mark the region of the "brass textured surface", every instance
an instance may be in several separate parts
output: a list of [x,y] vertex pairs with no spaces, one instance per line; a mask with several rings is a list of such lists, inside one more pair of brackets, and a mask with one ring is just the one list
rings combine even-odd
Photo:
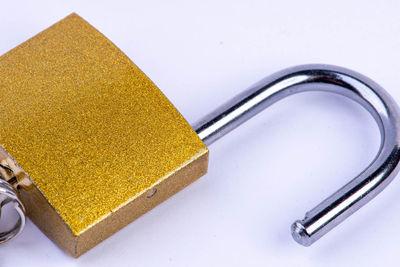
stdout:
[[119,209],[118,213],[114,213],[98,223],[98,227],[92,227],[83,234],[78,237],[75,255],[80,255],[113,233],[119,230],[120,227],[126,225],[155,206],[191,183],[201,176],[206,173],[208,162],[208,153],[205,153],[195,161],[176,172],[156,186],[157,192],[152,198],[147,198],[147,194],[143,194],[123,207]]
[[[0,106],[0,143],[21,166],[29,176],[35,186],[35,198],[39,194],[50,212],[54,212],[65,224],[75,239],[75,248],[68,248],[73,255],[77,255],[77,239],[94,226],[105,227],[100,223],[110,216],[118,216],[119,210],[138,199],[151,188],[174,176],[179,189],[206,172],[207,166],[208,150],[185,120],[148,77],[105,37],[77,15],[73,14],[0,57],[0,96],[3,100]],[[165,192],[159,192],[148,201],[154,201],[135,216],[137,217],[178,190],[165,188]],[[129,222],[123,220],[112,230],[93,229],[98,242]],[[41,222],[40,214],[32,214],[36,223],[54,240],[60,243],[53,236],[50,223]],[[36,204],[30,199],[29,191],[23,194],[28,206]],[[193,176],[188,181],[181,176]],[[41,212],[36,206],[31,212]],[[152,200],[158,194],[162,197],[157,200]],[[202,166],[193,167],[196,162]]]

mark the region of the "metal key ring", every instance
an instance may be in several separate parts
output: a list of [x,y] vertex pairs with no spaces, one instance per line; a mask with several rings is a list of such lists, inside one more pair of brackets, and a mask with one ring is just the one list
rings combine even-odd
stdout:
[[369,166],[356,177],[332,195],[306,214],[305,219],[296,221],[292,226],[292,237],[299,243],[305,246],[309,246],[368,202],[383,190],[393,179],[399,171],[400,151],[400,115],[398,106],[384,89],[367,77],[345,68],[327,65],[304,65],[286,69],[268,77],[258,83],[253,87],[230,101],[212,113],[194,127],[197,133],[207,146],[217,140],[263,110],[281,99],[294,94],[309,91],[320,91],[331,92],[345,96],[362,105],[374,118],[380,130],[381,136],[381,145],[376,157]]
[[6,181],[0,178],[0,216],[1,214],[1,208],[5,205],[9,203],[13,203],[19,217],[11,229],[0,233],[0,244],[8,241],[12,239],[18,235],[23,229],[25,224],[25,210],[24,206],[18,197],[17,193],[11,185]]

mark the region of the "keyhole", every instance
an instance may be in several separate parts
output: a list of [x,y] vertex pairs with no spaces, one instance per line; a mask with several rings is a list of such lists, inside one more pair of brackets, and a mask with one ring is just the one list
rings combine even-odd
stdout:
[[157,192],[158,191],[157,188],[153,188],[150,190],[149,191],[147,195],[147,198],[150,198],[154,196]]

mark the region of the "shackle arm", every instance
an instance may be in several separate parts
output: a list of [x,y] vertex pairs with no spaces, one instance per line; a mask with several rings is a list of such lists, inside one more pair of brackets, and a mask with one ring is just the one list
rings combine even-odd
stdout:
[[262,80],[250,89],[239,95],[207,116],[200,122],[193,127],[206,146],[211,144],[249,119],[279,100],[293,94],[309,91],[323,91],[336,93],[347,97],[361,104],[374,118],[379,127],[381,135],[381,143],[380,148],[375,158],[369,166],[356,177],[305,215],[305,219],[294,222],[291,228],[293,237],[300,245],[309,246],[336,226],[364,205],[382,191],[393,179],[399,171],[400,151],[400,115],[398,106],[386,91],[370,79],[358,73],[344,68],[327,65],[304,65],[285,69]]

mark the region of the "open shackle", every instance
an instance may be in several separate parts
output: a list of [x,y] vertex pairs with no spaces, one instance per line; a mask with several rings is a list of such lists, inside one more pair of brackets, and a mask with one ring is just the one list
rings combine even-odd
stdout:
[[291,227],[293,237],[300,245],[309,246],[328,232],[380,193],[393,179],[399,171],[400,151],[400,115],[398,106],[392,98],[385,90],[372,80],[358,73],[344,68],[328,65],[301,65],[278,72],[262,80],[250,89],[239,95],[207,116],[193,127],[206,145],[210,145],[223,136],[274,103],[285,97],[298,93],[310,91],[320,91],[336,93],[347,97],[362,105],[374,118],[380,130],[381,138],[381,145],[375,158],[366,169],[332,195],[306,214],[304,219],[294,222]]

